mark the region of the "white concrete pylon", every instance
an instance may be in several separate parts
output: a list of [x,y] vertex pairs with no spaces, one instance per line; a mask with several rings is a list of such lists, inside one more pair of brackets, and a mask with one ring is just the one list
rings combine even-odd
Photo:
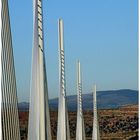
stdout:
[[80,63],[78,60],[77,65],[77,119],[76,134],[76,140],[85,140],[85,134],[84,121],[82,109],[82,85],[81,74],[81,70]]
[[100,140],[100,135],[99,128],[98,119],[97,110],[97,106],[96,93],[96,85],[94,85],[93,92],[93,105],[94,103],[93,108],[94,119],[93,122],[93,127],[92,140]]
[[43,25],[43,19],[42,4],[42,0],[33,0],[33,41],[32,60],[32,68],[31,79],[30,102],[29,115],[28,134],[28,140],[51,140],[51,136],[50,119],[49,109],[48,98],[47,79],[46,73],[45,58],[44,50],[44,46]]
[[64,48],[63,31],[63,23],[62,19],[59,19],[58,22],[58,35],[59,39],[58,37],[59,43],[58,47],[59,53],[59,84],[60,88],[59,93],[60,91],[59,95],[59,99],[58,114],[58,118],[57,135],[57,140],[70,140],[70,135],[69,126],[68,115],[66,101],[66,89],[65,72],[65,63]]

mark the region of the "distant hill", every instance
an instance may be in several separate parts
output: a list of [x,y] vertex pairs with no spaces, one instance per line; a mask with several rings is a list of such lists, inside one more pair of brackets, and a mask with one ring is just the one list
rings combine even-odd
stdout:
[[[117,90],[101,91],[97,91],[97,96],[98,108],[101,109],[108,109],[112,108],[113,109],[126,105],[131,105],[138,104],[138,91],[134,90],[124,89],[122,90]],[[93,108],[93,97],[91,93],[89,94],[84,94],[82,95],[83,103],[83,109],[86,110],[92,110]],[[77,96],[75,95],[70,95],[72,96],[67,96],[67,101],[68,109],[71,111],[75,111],[77,108]],[[50,109],[53,110],[57,110],[58,108],[58,98],[53,99],[49,100]],[[21,103],[19,103],[19,110],[28,110],[29,106],[29,103],[23,102]]]

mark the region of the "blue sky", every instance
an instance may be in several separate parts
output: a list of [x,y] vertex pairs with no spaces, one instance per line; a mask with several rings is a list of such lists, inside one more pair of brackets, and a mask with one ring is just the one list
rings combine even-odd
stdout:
[[[128,89],[138,89],[138,18],[138,0],[91,0],[87,1],[73,0],[69,1],[63,0],[56,1],[52,0],[43,0],[44,14],[44,27],[45,49],[48,83],[49,97],[53,98],[58,96],[58,25],[57,27],[58,18],[62,18],[64,22],[64,36],[66,67],[67,95],[76,94],[76,61],[78,58],[81,62],[83,86],[83,93],[88,93],[92,91],[93,84],[97,83],[97,90]],[[18,93],[19,101],[29,101],[31,64],[32,44],[32,9],[32,0],[9,0],[10,15],[12,32],[15,63]]]

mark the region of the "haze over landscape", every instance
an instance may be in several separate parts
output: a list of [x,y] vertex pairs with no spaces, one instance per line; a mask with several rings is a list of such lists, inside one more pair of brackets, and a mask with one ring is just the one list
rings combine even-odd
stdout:
[[[138,61],[137,46],[137,24],[138,20],[137,15],[137,5],[138,1],[124,0],[106,1],[102,0],[98,1],[91,1],[86,2],[82,1],[73,1],[67,2],[63,0],[59,1],[44,1],[44,22],[45,44],[46,62],[49,93],[49,97],[54,98],[58,97],[58,52],[57,54],[58,46],[58,41],[57,21],[59,17],[62,17],[64,21],[64,39],[65,45],[66,69],[67,95],[76,95],[76,60],[80,58],[82,70],[83,90],[83,94],[91,93],[93,84],[96,83],[98,91],[128,89],[138,90],[138,71],[137,65]],[[12,35],[15,64],[17,83],[19,102],[29,101],[30,85],[31,62],[32,46],[32,1],[27,0],[21,1],[15,1],[9,0]],[[25,6],[27,10],[24,10]]]

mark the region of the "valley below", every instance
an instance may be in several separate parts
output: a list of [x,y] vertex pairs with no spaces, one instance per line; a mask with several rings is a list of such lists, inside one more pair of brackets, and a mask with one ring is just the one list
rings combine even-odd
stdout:
[[[138,105],[127,105],[114,109],[99,109],[98,112],[98,117],[100,130],[100,134],[101,140],[137,140],[138,138]],[[84,116],[85,129],[86,137],[87,140],[91,140],[92,136],[93,119],[93,117],[94,119],[92,110],[87,110],[83,112]],[[20,111],[19,112],[20,124],[21,136],[21,140],[27,140],[28,126],[28,118],[29,112],[27,111],[22,111],[24,110]],[[71,140],[75,140],[76,134],[76,124],[77,112],[75,111],[69,111],[69,123]],[[55,140],[56,140],[57,132],[57,118],[58,112],[55,110],[51,110],[50,113],[51,125],[52,139]]]

